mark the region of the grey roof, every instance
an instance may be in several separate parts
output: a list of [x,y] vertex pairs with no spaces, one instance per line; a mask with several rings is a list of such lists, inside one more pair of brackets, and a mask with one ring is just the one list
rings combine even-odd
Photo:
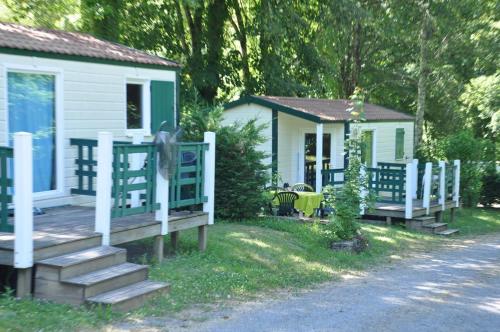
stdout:
[[181,67],[179,63],[169,60],[132,48],[116,43],[99,39],[87,34],[29,27],[16,24],[0,22],[0,48],[5,48],[74,56],[80,56],[99,59],[138,63],[141,64],[171,67]]

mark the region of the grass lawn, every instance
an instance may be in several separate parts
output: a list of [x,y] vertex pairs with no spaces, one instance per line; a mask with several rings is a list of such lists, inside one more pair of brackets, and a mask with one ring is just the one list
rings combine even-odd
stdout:
[[[500,232],[500,209],[484,208],[477,208],[473,209],[458,209],[456,215],[456,222],[449,227],[460,229],[460,236],[467,236],[484,234],[494,232]],[[447,219],[449,212],[444,215],[445,221],[450,219]]]
[[[207,251],[203,253],[197,252],[197,235],[195,230],[182,232],[179,252],[162,263],[151,267],[150,275],[152,279],[169,281],[172,285],[170,295],[156,299],[130,316],[135,317],[168,314],[188,307],[194,304],[212,303],[228,299],[245,299],[272,289],[298,289],[337,278],[347,271],[358,271],[379,263],[392,261],[416,250],[427,250],[444,240],[434,236],[407,231],[398,227],[363,226],[363,231],[370,239],[370,250],[358,255],[330,251],[321,235],[320,224],[302,224],[273,219],[260,219],[238,223],[219,222],[209,229],[209,243]],[[0,331],[73,330],[78,327],[92,329],[108,321],[125,317],[102,309],[75,309],[71,307],[26,300],[18,301],[4,295],[0,300]],[[461,211],[454,226],[460,228],[462,236],[500,231],[500,214],[498,210],[472,209]],[[139,247],[150,247],[151,242],[140,242]]]

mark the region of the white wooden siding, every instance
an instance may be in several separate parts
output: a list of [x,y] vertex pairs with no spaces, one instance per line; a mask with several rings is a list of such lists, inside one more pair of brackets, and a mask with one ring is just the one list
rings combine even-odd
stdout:
[[[304,165],[304,141],[306,132],[316,134],[316,123],[283,113],[278,111],[278,171],[283,181],[292,184],[303,181]],[[376,160],[386,162],[402,162],[410,161],[413,157],[413,122],[366,122],[359,124],[352,124],[353,130],[357,125],[363,130],[375,130],[376,150]],[[242,123],[254,118],[259,118],[258,123],[269,123],[264,133],[267,141],[259,147],[271,156],[272,148],[272,109],[253,104],[245,104],[225,111],[223,123],[227,125],[237,122]],[[324,123],[324,134],[331,134],[332,141],[331,148],[332,168],[344,168],[344,123]],[[396,128],[405,128],[405,159],[395,161]],[[265,163],[271,163],[271,158],[266,158]]]
[[[278,120],[278,171],[284,181],[292,185],[295,183],[303,181],[304,171],[304,142],[306,133],[316,134],[316,123],[286,114],[279,111]],[[334,168],[339,168],[343,167],[344,131],[344,123],[325,123],[323,130],[324,134],[330,134],[332,139],[331,150],[331,159]]]
[[0,54],[0,144],[5,145],[7,136],[6,111],[6,86],[5,67],[12,65],[18,65],[40,67],[49,67],[56,68],[63,73],[63,112],[64,122],[63,126],[64,146],[64,194],[59,197],[43,199],[36,202],[36,206],[41,207],[54,206],[64,204],[85,204],[92,203],[93,198],[86,196],[70,196],[70,189],[76,185],[76,178],[74,174],[74,160],[76,156],[76,149],[69,145],[69,138],[84,138],[97,139],[98,131],[109,131],[113,133],[115,139],[126,139],[126,78],[137,78],[175,82],[176,77],[175,71],[82,62],[14,55]]
[[[366,122],[358,124],[353,124],[352,127],[358,126],[362,130],[375,130],[376,157],[376,162],[396,162],[403,163],[410,162],[413,158],[413,141],[414,123],[408,121],[406,122]],[[396,138],[396,128],[402,128],[405,130],[404,145],[404,158],[400,160],[395,160]]]
[[266,141],[258,146],[258,150],[263,151],[267,156],[263,161],[265,165],[272,165],[272,110],[256,104],[247,104],[245,105],[241,105],[225,111],[223,117],[222,123],[225,125],[231,125],[236,123],[241,125],[253,119],[257,119],[256,124],[266,126],[261,134],[266,138]]

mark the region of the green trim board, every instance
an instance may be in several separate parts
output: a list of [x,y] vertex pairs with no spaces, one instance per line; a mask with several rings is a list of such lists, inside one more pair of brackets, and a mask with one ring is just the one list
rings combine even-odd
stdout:
[[272,111],[272,175],[277,174],[278,170],[278,111],[274,109]]
[[109,59],[90,57],[78,55],[63,54],[47,52],[18,49],[4,47],[0,47],[0,53],[7,54],[23,56],[36,57],[72,61],[85,62],[90,63],[103,64],[123,66],[130,67],[137,67],[155,69],[173,71],[180,71],[182,67],[178,66],[173,66],[153,64],[149,64],[141,63],[130,61],[122,61]]

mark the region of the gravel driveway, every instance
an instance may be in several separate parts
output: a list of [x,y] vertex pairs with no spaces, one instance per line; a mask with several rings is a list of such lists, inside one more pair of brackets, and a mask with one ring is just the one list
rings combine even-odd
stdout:
[[192,312],[193,319],[151,319],[138,323],[115,326],[111,330],[179,331],[353,331],[500,331],[500,234],[468,240],[457,240],[452,246],[371,271],[360,277],[352,277],[340,282],[332,282],[298,295],[281,296],[277,299],[236,305],[232,308],[220,309],[210,312]]

